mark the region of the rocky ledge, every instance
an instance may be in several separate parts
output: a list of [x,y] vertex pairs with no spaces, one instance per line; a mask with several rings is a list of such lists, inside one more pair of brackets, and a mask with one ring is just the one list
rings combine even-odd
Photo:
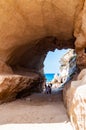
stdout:
[[29,93],[30,95],[30,89],[36,88],[34,89],[38,90],[36,89],[41,86],[39,86],[42,82],[42,81],[39,75],[34,73],[30,73],[30,75],[24,75],[12,74],[6,75],[8,74],[0,75],[0,103],[11,101],[15,99],[16,98],[28,95]]

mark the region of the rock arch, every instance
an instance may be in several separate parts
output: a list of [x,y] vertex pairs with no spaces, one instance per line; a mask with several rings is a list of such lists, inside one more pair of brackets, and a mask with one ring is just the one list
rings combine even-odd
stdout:
[[[85,54],[83,50],[85,50],[85,24],[84,26],[85,20],[85,8],[86,8],[84,0],[76,0],[76,2],[73,0],[64,0],[66,1],[61,0],[57,1],[58,0],[30,0],[22,1],[24,0],[19,1],[19,0],[15,2],[15,0],[11,1],[12,0],[5,1],[7,0],[2,0],[4,1],[0,1],[0,19],[1,17],[0,24],[0,75],[5,74],[5,76],[9,74],[13,76],[15,74],[22,74],[26,70],[38,73],[39,74],[43,74],[43,62],[45,58],[47,53],[50,50],[54,51],[53,50],[57,48],[59,49],[66,48],[75,48],[78,55],[77,60],[78,65],[81,67],[86,65],[85,58]],[[1,89],[1,93],[5,93],[5,89]],[[82,62],[79,62],[80,57],[83,57]],[[2,100],[4,95],[2,95],[0,99]],[[19,89],[16,93],[20,91],[20,87]],[[74,44],[75,41],[75,46]],[[4,78],[3,81],[5,80]]]
[[75,48],[75,49],[77,53],[77,63],[80,69],[85,68],[86,66],[86,11],[86,1],[84,0],[50,0],[17,0],[18,1],[12,0],[1,0],[0,3],[0,103],[13,100],[17,95],[20,92],[27,91],[30,87],[37,86],[41,87],[40,86],[43,82],[43,76],[42,78],[43,70],[43,62],[45,58],[48,51],[50,50],[66,48]]

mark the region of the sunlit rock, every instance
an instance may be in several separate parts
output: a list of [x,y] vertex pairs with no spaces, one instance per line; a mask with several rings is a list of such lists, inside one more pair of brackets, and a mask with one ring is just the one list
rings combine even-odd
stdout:
[[86,123],[85,125],[86,119],[86,75],[85,70],[86,72],[85,68],[84,71],[83,69],[77,78],[76,81],[73,81],[68,84],[68,87],[67,85],[65,86],[63,94],[64,98],[64,103],[67,109],[67,111],[73,126],[75,130],[79,130],[84,129],[82,130],[86,129]]
[[[69,113],[70,111],[70,116],[71,122],[73,126],[75,129],[76,130],[82,130],[80,129],[85,130],[86,128],[86,84],[82,85],[79,86],[78,84],[78,87],[74,93],[74,95],[70,108]],[[86,81],[86,78],[85,79]]]
[[[48,51],[54,51],[57,47],[58,49],[67,48],[75,48],[78,55],[77,58],[77,62],[79,66],[85,67],[86,63],[85,56],[85,41],[86,29],[85,22],[86,16],[85,18],[86,12],[85,14],[86,2],[83,0],[75,0],[77,1],[71,0],[51,0],[53,1],[48,0],[44,1],[45,0],[16,0],[18,1],[12,0],[1,0],[0,3],[0,61],[3,61],[4,66],[5,64],[5,68],[4,70],[1,64],[0,71],[1,69],[0,74],[3,72],[7,74],[18,74],[16,69],[19,65],[22,71],[22,67],[24,68],[28,68],[29,70],[33,70],[33,72],[43,74],[43,67],[44,67],[43,63]],[[11,93],[10,91],[9,96],[10,98]],[[75,41],[75,45],[74,47],[74,43]],[[6,99],[6,95],[5,93],[5,97]],[[4,84],[3,89],[5,86]],[[24,70],[23,73],[24,75]],[[22,86],[21,89],[22,91]]]
[[60,65],[61,63],[60,69],[60,73],[61,79],[63,83],[68,81],[68,80],[72,78],[76,71],[77,70],[76,65],[76,54],[74,49],[69,49],[69,51],[63,55],[63,56],[60,60]]
[[[68,48],[72,48],[76,50],[77,56],[77,64],[80,69],[86,68],[86,0],[0,0],[0,103],[10,101],[16,98],[20,97],[28,91],[29,93],[29,88],[35,88],[35,90],[42,87],[43,77],[43,67],[44,67],[43,63],[48,52],[49,51],[53,51],[57,48],[59,49]],[[86,91],[85,87],[86,81],[86,76],[80,76],[79,74],[78,80],[68,84],[68,89],[66,88],[64,92],[65,98],[64,98],[68,113],[71,119],[72,123],[77,130],[86,129],[85,123],[86,115],[86,97],[85,95]],[[29,71],[29,76],[26,71],[27,67]],[[34,72],[34,74],[31,73]]]

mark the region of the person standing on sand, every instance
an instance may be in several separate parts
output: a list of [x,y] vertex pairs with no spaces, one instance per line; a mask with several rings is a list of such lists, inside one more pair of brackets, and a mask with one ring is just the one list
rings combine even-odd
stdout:
[[52,84],[50,82],[48,85],[48,91],[50,95],[52,91],[52,88],[51,90]]
[[48,87],[46,83],[45,84],[45,89],[47,95],[48,93]]
[[45,84],[46,93],[49,94],[51,94],[52,89],[51,91],[52,84],[47,84],[49,85]]

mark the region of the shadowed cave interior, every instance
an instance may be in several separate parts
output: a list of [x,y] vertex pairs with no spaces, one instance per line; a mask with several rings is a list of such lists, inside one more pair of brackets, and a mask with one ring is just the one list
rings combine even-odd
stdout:
[[[71,39],[67,41],[60,41],[55,37],[49,36],[51,37],[46,37],[44,38],[33,42],[33,45],[31,42],[31,46],[27,44],[23,46],[17,47],[12,53],[10,58],[8,59],[7,64],[9,64],[10,65],[12,69],[14,74],[26,75],[28,76],[30,72],[32,72],[38,74],[38,78],[35,82],[35,80],[28,86],[24,89],[19,91],[16,95],[16,98],[19,98],[27,96],[31,94],[31,92],[42,92],[42,87],[45,79],[44,74],[44,64],[43,64],[48,52],[50,51],[54,51],[56,48],[60,50],[64,48],[65,49],[69,48],[73,48],[74,50],[74,44],[75,38]],[[52,58],[51,61],[52,63]]]

